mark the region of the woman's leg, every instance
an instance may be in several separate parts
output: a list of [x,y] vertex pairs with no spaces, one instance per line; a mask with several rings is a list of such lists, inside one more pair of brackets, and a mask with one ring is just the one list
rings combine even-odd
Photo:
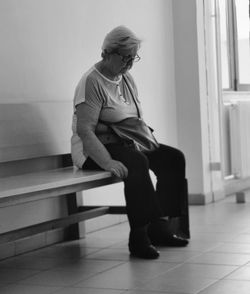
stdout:
[[[147,225],[152,221],[157,219],[161,216],[161,212],[156,194],[149,173],[149,166],[147,157],[141,152],[137,151],[134,147],[130,147],[119,144],[108,144],[106,147],[113,159],[121,161],[128,169],[128,175],[126,179],[124,179],[124,187],[126,204],[127,214],[131,230],[129,241],[129,249],[132,254],[144,258],[156,258],[160,255],[153,246],[152,246],[147,234]],[[94,169],[98,167],[91,159],[87,159],[87,160],[83,167],[84,169],[89,168]]]
[[[173,219],[172,217],[184,217],[187,198],[187,185],[185,177],[185,159],[182,152],[172,147],[161,144],[159,148],[151,153],[147,153],[150,168],[155,174],[157,178],[156,191],[163,215],[168,216]],[[159,245],[176,246],[185,246],[189,243],[187,240],[175,235],[175,231],[171,226],[172,220],[167,221],[161,218],[151,223],[148,229],[149,236],[153,244]],[[188,230],[185,226],[184,231]],[[185,235],[188,237],[189,233]]]
[[[136,150],[132,147],[123,146],[122,144],[108,144],[106,147],[113,159],[120,161],[127,167],[128,171],[128,177],[124,181],[124,188],[127,212],[128,218],[131,228],[141,227],[144,226],[154,219],[155,219],[161,216],[161,212],[153,185],[150,177],[148,159],[143,153]],[[87,160],[83,167],[85,169],[94,169],[98,167],[91,159],[87,159]]]
[[186,183],[185,174],[185,158],[182,152],[175,148],[161,144],[159,148],[153,152],[145,154],[149,161],[149,167],[155,174],[157,179],[156,190],[157,195],[161,206],[162,212],[165,216],[180,216],[181,214],[182,203],[183,199],[182,198],[183,188]]

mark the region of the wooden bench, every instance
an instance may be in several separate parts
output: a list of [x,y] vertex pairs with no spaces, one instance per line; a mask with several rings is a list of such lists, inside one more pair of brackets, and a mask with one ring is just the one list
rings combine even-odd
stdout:
[[[71,166],[63,168],[8,177],[0,179],[0,208],[41,200],[54,197],[59,197],[63,195],[67,195],[68,208],[69,214],[68,216],[19,229],[0,234],[0,244],[8,242],[50,230],[75,224],[85,220],[107,214],[123,214],[127,212],[124,206],[103,206],[99,207],[87,206],[83,206],[77,207],[77,192],[115,183],[120,182],[119,178],[112,176],[109,172],[103,171],[82,171]],[[188,219],[188,213],[182,220],[180,224],[186,236],[189,236]],[[71,234],[72,238],[79,238],[78,228],[75,226],[71,228]]]
[[[1,121],[0,132],[0,208],[2,216],[0,229],[0,244],[10,242],[40,233],[59,228],[70,226],[70,236],[74,239],[79,237],[78,223],[85,220],[106,214],[124,214],[126,211],[124,206],[83,206],[79,198],[83,198],[78,192],[102,186],[121,182],[119,179],[104,171],[84,171],[74,168],[70,159],[70,145],[72,110],[72,101],[56,102],[9,104],[1,105],[0,112]],[[67,211],[59,212],[56,217],[53,211],[45,217],[41,216],[50,206],[50,201],[55,200],[55,205],[60,205],[60,199],[67,205]],[[175,227],[180,226],[185,235],[189,237],[188,205],[186,200],[185,215],[176,222]],[[30,209],[37,209],[38,218]],[[21,221],[14,215],[18,211]],[[45,203],[40,212],[39,205]],[[113,199],[117,196],[113,194]],[[8,225],[4,222],[8,220]]]

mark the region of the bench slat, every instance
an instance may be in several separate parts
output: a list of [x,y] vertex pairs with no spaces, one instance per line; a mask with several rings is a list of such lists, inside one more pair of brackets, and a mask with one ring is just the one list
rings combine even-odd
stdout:
[[98,187],[112,184],[121,182],[119,181],[121,180],[111,177],[110,178],[106,178],[98,180],[86,182],[83,182],[78,184],[74,184],[66,186],[51,188],[46,189],[42,191],[28,192],[27,193],[4,197],[0,198],[0,207],[4,207],[11,206],[19,204],[22,204],[27,202],[36,201],[49,198],[56,197],[64,195],[82,191]]
[[121,180],[112,176],[110,172],[102,171],[83,171],[72,167],[64,168],[31,174],[27,174],[0,179],[0,207],[3,207],[36,200],[49,198],[76,192],[110,184],[120,182]]
[[65,217],[49,221],[23,228],[8,232],[4,233],[0,235],[0,244],[13,241],[36,234],[55,229],[68,226],[69,225],[73,224],[78,223],[85,220],[97,217],[103,215],[107,214],[109,211],[109,207],[100,207],[88,211],[76,213]]
[[77,169],[73,167],[67,167],[58,169],[41,172],[25,174],[16,176],[8,177],[0,179],[0,198],[3,197],[17,195],[32,192],[43,190],[46,190],[50,188],[59,187],[86,182],[102,179],[106,178],[111,177],[111,173],[104,171],[84,171]]

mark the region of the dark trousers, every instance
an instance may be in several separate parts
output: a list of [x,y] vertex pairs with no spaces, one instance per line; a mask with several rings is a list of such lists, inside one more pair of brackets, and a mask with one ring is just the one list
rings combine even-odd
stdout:
[[[185,174],[185,159],[182,152],[175,148],[161,144],[157,150],[149,153],[144,153],[137,150],[133,146],[128,146],[118,143],[105,145],[113,159],[120,161],[128,168],[128,176],[124,181],[124,187],[127,213],[129,222],[131,228],[141,227],[155,220],[160,217],[167,216],[173,217],[182,215],[183,200],[187,199],[187,195],[183,195],[183,193],[187,194]],[[95,169],[100,168],[92,159],[88,158],[84,164],[82,169]],[[157,179],[156,187],[154,187],[150,177],[149,170],[153,171]]]

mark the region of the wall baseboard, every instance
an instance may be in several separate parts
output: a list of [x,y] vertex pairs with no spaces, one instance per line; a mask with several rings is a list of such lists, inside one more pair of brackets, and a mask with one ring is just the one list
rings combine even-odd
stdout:
[[225,191],[220,189],[219,189],[212,192],[206,193],[205,194],[201,193],[193,194],[189,194],[189,205],[205,205],[210,203],[219,201],[225,198],[226,196]]
[[199,193],[195,194],[189,194],[189,205],[205,205],[212,202],[212,193],[202,194],[203,193]]
[[0,247],[0,260],[3,259],[15,256],[35,250],[41,248],[60,242],[61,242],[66,239],[67,234],[67,230],[65,229],[57,229],[55,230],[38,234],[34,235],[24,238],[11,242],[1,244]]
[[[39,249],[58,243],[68,240],[68,236],[67,227],[58,229],[34,235],[12,242],[5,243],[0,245],[0,260],[12,257]],[[83,226],[85,230],[81,230],[82,233],[80,238],[84,238],[86,234],[99,230],[122,223],[127,221],[126,215],[106,215],[85,221]]]

